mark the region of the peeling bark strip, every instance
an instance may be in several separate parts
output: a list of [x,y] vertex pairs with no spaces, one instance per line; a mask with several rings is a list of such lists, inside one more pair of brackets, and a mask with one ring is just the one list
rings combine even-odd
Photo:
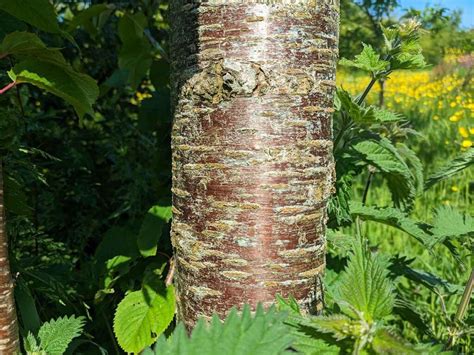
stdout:
[[5,227],[4,199],[3,192],[3,181],[2,162],[0,158],[0,354],[3,355],[19,354],[19,342],[18,327],[15,307],[13,282],[11,276],[9,266],[7,237]]
[[172,238],[176,253],[179,318],[191,327],[199,316],[209,316],[214,312],[224,315],[234,305],[262,302],[268,305],[274,301],[275,294],[293,295],[306,310],[312,312],[319,310],[321,306],[318,277],[324,270],[326,203],[332,189],[334,166],[332,158],[331,125],[338,37],[338,0],[333,0],[173,0],[170,5],[172,70],[172,93],[174,110],[173,145],[173,219]]

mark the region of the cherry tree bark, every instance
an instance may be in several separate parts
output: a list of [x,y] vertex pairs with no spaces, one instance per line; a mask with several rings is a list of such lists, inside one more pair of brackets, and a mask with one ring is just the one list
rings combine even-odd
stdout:
[[0,354],[4,355],[19,354],[19,339],[17,318],[16,314],[14,296],[14,287],[9,267],[8,246],[5,224],[4,197],[3,192],[3,180],[2,161],[0,158]]
[[173,0],[170,5],[171,35],[172,89],[174,120],[172,143],[173,153],[173,212],[172,239],[176,254],[177,268],[176,279],[179,317],[190,328],[199,316],[210,317],[214,311],[223,317],[232,306],[246,303],[270,305],[278,293],[286,296],[293,295],[306,312],[317,312],[322,307],[320,278],[325,266],[325,243],[326,205],[333,188],[334,165],[332,155],[331,117],[335,87],[335,69],[338,47],[339,0]]

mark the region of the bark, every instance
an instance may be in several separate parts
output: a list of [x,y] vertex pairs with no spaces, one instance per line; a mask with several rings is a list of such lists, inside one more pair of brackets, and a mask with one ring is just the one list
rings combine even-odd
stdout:
[[209,317],[214,311],[223,317],[233,305],[262,303],[269,306],[274,300],[275,294],[293,295],[305,311],[316,312],[322,307],[320,277],[324,270],[326,203],[333,188],[334,165],[332,156],[331,125],[338,39],[339,0],[172,0],[170,6],[171,34],[172,95],[174,114],[172,145],[173,151],[173,212],[172,239],[176,255],[176,281],[178,301],[178,316],[190,328],[199,316]]
[[3,180],[2,161],[0,158],[0,355],[19,354],[19,339],[17,318],[16,314],[14,296],[14,286],[9,267],[8,246],[5,224],[4,197],[3,196]]

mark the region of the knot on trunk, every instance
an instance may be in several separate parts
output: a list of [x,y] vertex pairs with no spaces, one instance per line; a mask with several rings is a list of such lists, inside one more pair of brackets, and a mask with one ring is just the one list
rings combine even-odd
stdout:
[[184,88],[184,93],[187,98],[206,103],[218,104],[223,101],[227,101],[236,96],[242,96],[246,97],[263,95],[268,90],[268,82],[265,74],[258,64],[247,62],[241,62],[224,59],[210,65],[189,79]]

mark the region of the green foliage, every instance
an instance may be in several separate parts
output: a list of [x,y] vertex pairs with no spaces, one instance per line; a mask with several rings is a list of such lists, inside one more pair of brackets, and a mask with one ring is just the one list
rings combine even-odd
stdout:
[[156,255],[158,243],[162,235],[164,227],[170,222],[172,215],[172,209],[170,204],[163,200],[164,205],[153,206],[148,212],[142,224],[137,240],[139,249],[141,254],[146,257]]
[[45,323],[40,328],[36,337],[30,332],[25,339],[25,349],[28,354],[37,354],[60,355],[64,354],[72,340],[77,337],[82,333],[82,329],[84,325],[84,317],[79,317],[77,318],[73,316],[69,317],[65,316]]
[[119,304],[116,311],[114,321],[114,332],[117,338],[119,345],[127,352],[133,352],[138,353],[155,341],[160,334],[164,332],[174,318],[175,308],[175,295],[174,287],[171,285],[165,288],[157,283],[153,284],[145,284],[141,290],[128,293],[125,297]]
[[474,164],[474,149],[468,149],[453,160],[449,162],[444,166],[437,172],[430,176],[427,180],[425,185],[425,189],[428,189],[439,182],[449,178],[467,168]]
[[54,33],[59,33],[60,29],[56,18],[57,16],[51,3],[47,0],[24,0],[20,1],[0,0],[0,10],[4,11],[21,20],[44,31]]
[[345,66],[353,67],[372,73],[373,76],[376,77],[381,73],[385,71],[389,64],[389,62],[381,59],[379,54],[374,50],[372,46],[363,43],[363,48],[362,52],[358,55],[356,55],[354,60],[349,60],[344,58],[339,61],[339,64]]
[[430,244],[434,244],[442,242],[446,239],[455,238],[470,237],[469,245],[473,246],[474,228],[474,220],[471,216],[462,214],[449,206],[441,206],[436,209],[434,217],[433,226],[431,230],[433,237]]
[[132,88],[136,88],[146,74],[152,64],[151,45],[145,36],[146,18],[143,13],[138,12],[134,14],[125,14],[120,20],[118,24],[118,32],[120,39],[122,42],[122,47],[119,53],[119,68],[127,70],[129,74],[128,79]]
[[205,353],[210,355],[215,354],[243,355],[251,353],[263,355],[284,354],[294,338],[288,331],[288,327],[283,324],[287,314],[278,312],[273,308],[266,311],[259,305],[254,315],[251,314],[250,306],[245,305],[240,316],[236,309],[231,310],[227,318],[222,323],[216,315],[208,326],[201,318],[189,337],[184,326],[179,324],[171,337],[167,339],[162,336],[157,342],[153,350],[144,351],[145,355],[155,354],[184,355],[201,354]]

